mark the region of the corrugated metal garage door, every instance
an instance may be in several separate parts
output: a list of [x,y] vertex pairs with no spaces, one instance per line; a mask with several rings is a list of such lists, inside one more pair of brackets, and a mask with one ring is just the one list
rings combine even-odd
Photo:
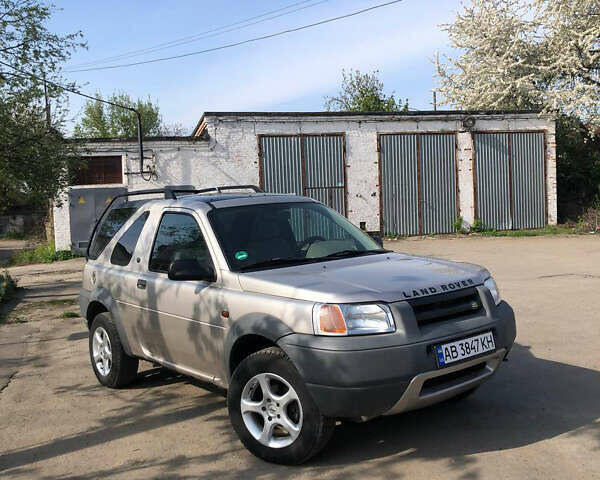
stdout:
[[474,134],[475,162],[476,190],[476,199],[477,211],[476,216],[484,225],[501,230],[512,228],[510,209],[510,179],[508,155],[508,134],[504,133],[496,134]]
[[261,175],[261,186],[265,191],[275,193],[292,193],[313,198],[329,206],[345,216],[346,210],[346,204],[344,146],[344,135],[299,135],[295,136],[260,136]]
[[382,135],[380,139],[381,159],[381,189],[383,232],[387,234],[415,235],[419,234],[419,206],[417,135]]
[[382,231],[386,234],[415,235],[422,233],[445,233],[454,231],[452,225],[457,216],[455,138],[455,133],[445,134],[388,134],[380,135],[381,205]]
[[420,166],[421,188],[422,234],[441,233],[450,233],[454,231],[453,224],[457,217],[455,138],[454,134],[429,134],[420,136]]
[[546,222],[545,211],[546,202],[545,198],[544,133],[512,133],[510,137],[511,147],[513,215],[513,228],[517,229],[530,228],[543,228]]
[[474,133],[476,201],[476,218],[480,220],[484,226],[500,230],[530,228],[542,228],[545,224],[545,205],[544,134],[540,132],[520,132],[516,133]]

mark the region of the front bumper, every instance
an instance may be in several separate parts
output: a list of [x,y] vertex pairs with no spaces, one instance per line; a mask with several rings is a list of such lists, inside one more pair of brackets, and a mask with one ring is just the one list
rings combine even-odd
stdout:
[[[278,343],[290,358],[304,379],[310,393],[323,415],[338,418],[368,418],[383,415],[389,415],[427,406],[452,397],[475,387],[493,375],[514,343],[516,331],[513,309],[503,301],[498,307],[493,308],[493,314],[448,325],[449,322],[441,322],[439,331],[445,334],[436,337],[431,335],[419,342],[397,345],[402,333],[375,335],[360,337],[322,337],[311,335],[293,334],[281,338]],[[442,343],[484,332],[493,331],[496,348],[493,352],[442,368],[438,370],[433,346]]]

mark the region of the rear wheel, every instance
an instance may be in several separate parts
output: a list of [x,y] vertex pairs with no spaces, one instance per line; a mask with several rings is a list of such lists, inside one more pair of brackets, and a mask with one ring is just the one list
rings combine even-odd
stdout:
[[321,415],[316,405],[310,396],[300,375],[286,355],[279,348],[271,347],[252,354],[240,363],[233,374],[228,394],[228,406],[231,422],[241,441],[251,453],[267,461],[284,464],[299,464],[307,460],[323,448],[333,433],[334,421]]
[[90,330],[89,343],[90,358],[94,372],[98,380],[101,384],[110,388],[120,388],[130,383],[136,378],[139,363],[138,359],[127,355],[122,346],[115,323],[108,311],[95,316]]

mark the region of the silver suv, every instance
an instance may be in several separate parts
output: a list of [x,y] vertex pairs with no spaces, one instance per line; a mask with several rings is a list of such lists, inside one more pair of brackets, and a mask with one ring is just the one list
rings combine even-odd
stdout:
[[[299,464],[317,453],[331,437],[336,420],[362,421],[377,416],[395,414],[471,393],[497,370],[512,346],[516,334],[513,310],[503,301],[488,271],[478,266],[402,254],[383,249],[380,240],[373,239],[336,212],[315,200],[298,196],[243,192],[243,186],[181,192],[170,189],[136,192],[114,199],[96,226],[89,245],[80,302],[90,332],[89,344],[92,367],[100,383],[111,388],[123,387],[135,379],[140,358],[228,389],[227,403],[231,422],[243,444],[255,455],[271,462]],[[157,193],[165,198],[152,200]]]

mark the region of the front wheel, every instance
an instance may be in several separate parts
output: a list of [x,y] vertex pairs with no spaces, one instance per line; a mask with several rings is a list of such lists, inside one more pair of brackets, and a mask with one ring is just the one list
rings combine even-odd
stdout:
[[287,356],[279,348],[273,347],[254,353],[241,362],[233,374],[228,394],[228,406],[231,422],[241,441],[249,451],[258,457],[271,462],[285,464],[299,464],[307,460],[323,448],[333,433],[334,420],[322,416],[307,390],[302,378]]

